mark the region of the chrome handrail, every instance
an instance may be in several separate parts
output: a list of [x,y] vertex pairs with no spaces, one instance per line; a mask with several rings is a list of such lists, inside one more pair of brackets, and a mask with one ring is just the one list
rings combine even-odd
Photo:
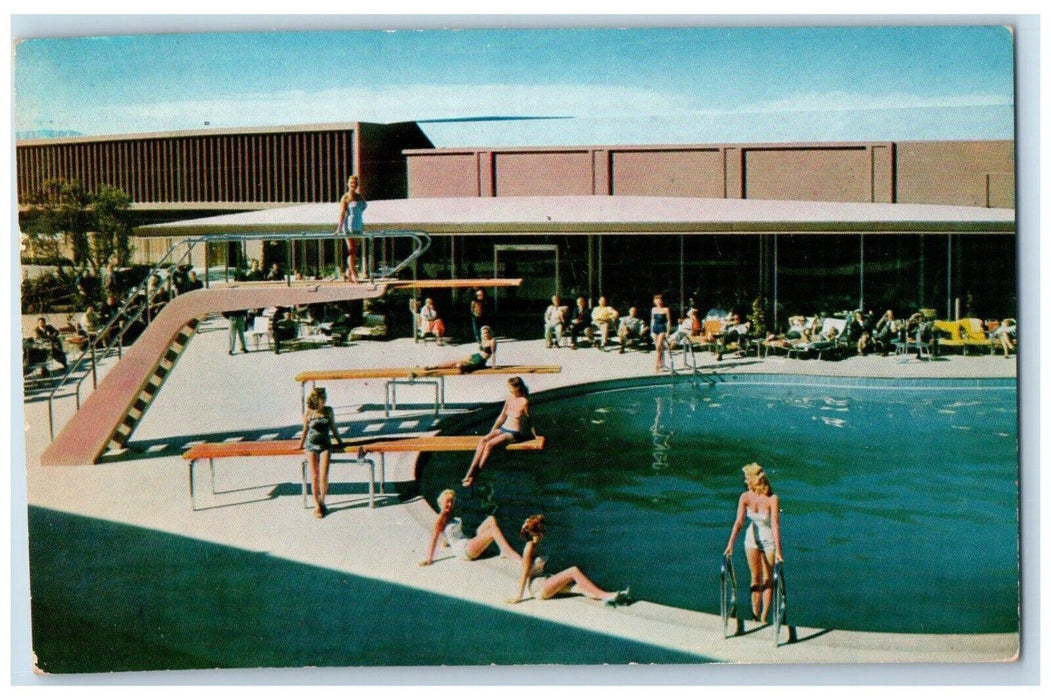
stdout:
[[[779,647],[781,643],[780,639],[782,627],[787,627],[787,597],[784,577],[783,562],[779,561],[773,565],[772,580],[773,591],[771,607],[772,623],[774,634],[774,647]],[[792,631],[789,627],[789,642],[792,638]]]
[[[730,619],[737,619],[737,583],[732,562],[732,556],[724,554],[720,568],[720,610],[723,626],[724,639],[732,635],[728,634]],[[734,635],[737,633],[737,627],[735,623]]]
[[[92,376],[92,389],[97,388],[96,363],[100,356],[105,357],[116,347],[118,357],[122,357],[123,339],[132,326],[145,316],[146,324],[151,321],[150,310],[158,295],[168,291],[159,285],[151,293],[148,287],[151,278],[173,268],[183,265],[198,244],[204,244],[204,286],[210,288],[208,243],[222,242],[226,243],[258,240],[284,241],[288,248],[295,242],[310,240],[342,240],[348,236],[339,232],[295,231],[277,232],[276,231],[211,234],[180,240],[172,245],[133,291],[129,293],[125,301],[104,327],[91,336],[77,358],[69,366],[47,397],[50,440],[54,438],[54,402],[60,390],[70,384],[75,386],[76,409],[80,409],[80,389],[87,377]],[[412,251],[399,262],[375,269],[376,276],[390,278],[419,258],[430,247],[430,237],[422,231],[392,229],[365,232],[359,235],[369,246],[377,240],[411,239]],[[77,378],[73,377],[86,363],[90,363],[90,371]],[[285,283],[290,286],[292,281],[292,272],[290,266],[285,275]],[[374,261],[371,255],[366,259],[370,268]],[[373,277],[372,270],[368,269],[366,277]]]

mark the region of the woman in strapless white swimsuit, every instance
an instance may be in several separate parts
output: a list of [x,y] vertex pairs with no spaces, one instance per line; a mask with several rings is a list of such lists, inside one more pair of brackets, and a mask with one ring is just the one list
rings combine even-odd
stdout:
[[[751,599],[753,618],[766,623],[772,598],[772,572],[775,561],[783,561],[779,524],[779,498],[772,491],[768,478],[760,465],[753,463],[743,467],[744,479],[748,488],[740,497],[736,516],[724,554],[728,556],[732,555],[734,542],[741,529],[745,528],[744,546],[751,577]],[[745,525],[746,517],[749,522]]]
[[478,526],[475,537],[469,538],[464,534],[461,519],[453,516],[455,504],[455,492],[451,489],[446,489],[438,497],[439,512],[435,523],[426,558],[420,562],[420,566],[429,566],[433,561],[436,548],[440,539],[444,537],[447,545],[452,549],[458,559],[469,561],[476,559],[486,551],[495,542],[502,557],[511,559],[517,562],[521,561],[521,556],[507,540],[501,531],[495,517],[490,515]]

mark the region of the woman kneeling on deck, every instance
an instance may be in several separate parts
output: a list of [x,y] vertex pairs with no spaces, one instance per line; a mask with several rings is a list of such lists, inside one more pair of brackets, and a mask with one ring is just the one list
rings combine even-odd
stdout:
[[775,561],[783,561],[779,525],[779,497],[772,492],[770,483],[762,467],[755,462],[742,468],[747,489],[740,497],[736,517],[724,555],[731,556],[735,539],[744,524],[746,516],[751,522],[747,527],[744,546],[751,575],[751,600],[753,619],[766,623],[772,597],[772,574]]
[[451,547],[458,558],[462,560],[475,560],[480,556],[495,542],[499,549],[501,557],[521,561],[521,556],[508,541],[500,530],[495,518],[490,515],[477,528],[475,537],[469,539],[463,532],[461,519],[452,515],[455,505],[456,493],[451,489],[446,489],[438,497],[437,502],[440,510],[436,520],[426,559],[420,562],[420,566],[428,566],[433,562],[435,550],[439,539],[443,536],[447,546]]
[[514,442],[521,442],[538,436],[532,423],[529,411],[528,388],[520,377],[514,376],[507,381],[510,395],[507,399],[490,432],[482,438],[476,450],[469,469],[462,482],[465,487],[472,485],[476,472],[483,468],[494,448]]
[[522,575],[517,595],[505,601],[514,605],[521,601],[527,586],[535,599],[546,600],[568,591],[573,588],[589,598],[602,601],[608,606],[626,605],[631,602],[629,589],[616,592],[605,591],[583,574],[579,567],[573,566],[549,576],[539,574],[543,566],[534,564],[543,561],[538,555],[539,544],[545,534],[544,517],[541,513],[527,518],[521,529],[521,537],[527,541],[522,557],[523,563]]
[[304,449],[310,465],[313,493],[316,505],[314,515],[318,518],[323,518],[327,512],[324,502],[328,487],[328,476],[330,455],[332,444],[330,435],[334,437],[340,451],[344,448],[338,431],[333,410],[326,405],[326,389],[318,387],[311,391],[306,401],[307,408],[303,420],[303,428],[299,445],[299,449]]

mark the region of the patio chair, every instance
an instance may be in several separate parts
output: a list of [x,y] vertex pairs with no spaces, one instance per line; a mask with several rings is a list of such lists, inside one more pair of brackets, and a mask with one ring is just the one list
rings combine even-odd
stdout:
[[[931,346],[931,342],[933,342],[933,326],[928,326],[926,322],[915,329],[914,334],[903,339],[896,339],[892,342],[895,348],[895,355],[906,357],[915,352],[918,359],[923,359],[925,356],[928,361],[933,361],[933,354]],[[931,341],[928,341],[928,337],[931,337]]]
[[246,338],[252,341],[254,349],[258,350],[260,342],[265,339],[268,348],[271,346],[273,338],[271,327],[271,320],[275,310],[272,307],[253,319],[253,328],[245,332]]

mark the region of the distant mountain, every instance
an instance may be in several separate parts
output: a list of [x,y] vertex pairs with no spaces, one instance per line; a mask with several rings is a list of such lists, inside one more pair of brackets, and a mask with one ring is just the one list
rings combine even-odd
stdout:
[[81,132],[68,130],[41,129],[41,130],[20,131],[16,132],[16,140],[22,140],[44,139],[73,137],[85,135]]

